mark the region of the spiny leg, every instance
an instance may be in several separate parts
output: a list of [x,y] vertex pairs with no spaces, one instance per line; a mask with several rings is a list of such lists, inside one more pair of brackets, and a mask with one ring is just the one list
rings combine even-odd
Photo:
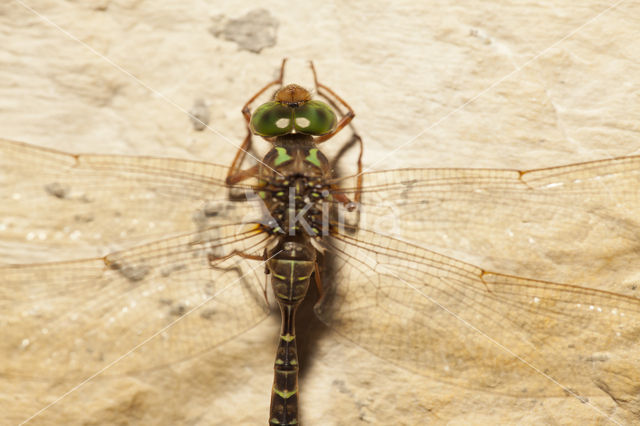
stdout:
[[354,130],[352,137],[345,143],[343,145],[338,152],[331,161],[331,170],[335,170],[337,163],[344,154],[352,147],[354,143],[358,143],[360,147],[359,154],[357,161],[356,186],[353,203],[360,203],[363,180],[362,169],[363,143],[362,139]]
[[[310,65],[314,78],[314,82],[317,92],[326,99],[329,100],[329,97],[321,92],[321,89],[326,91],[347,109],[347,111],[342,117],[333,131],[329,133],[314,139],[314,143],[321,143],[331,138],[351,122],[355,115],[353,109],[339,96],[331,89],[318,81],[316,71],[312,61],[310,61]],[[340,112],[341,112],[337,105],[331,101],[329,102]]]
[[250,98],[245,104],[242,109],[242,112],[248,125],[251,118],[251,111],[249,105],[254,102],[256,98],[263,94],[266,90],[275,85],[282,85],[283,81],[284,71],[287,58],[284,58],[282,61],[279,76],[277,79],[267,84]]
[[231,252],[223,256],[217,256],[211,253],[208,254],[208,258],[209,264],[212,268],[221,268],[213,264],[215,262],[228,260],[230,258],[234,256],[238,256],[244,259],[260,261],[266,261],[264,255],[255,255],[249,254],[235,249]]
[[[222,256],[217,256],[211,253],[207,254],[209,265],[212,269],[220,270],[229,271],[235,270],[239,276],[242,276],[242,270],[238,266],[224,267],[219,266],[215,263],[222,262],[234,256],[238,256],[244,259],[260,261],[266,261],[266,256],[267,250],[266,247],[262,256],[248,254],[238,250],[234,250],[230,253],[226,255]],[[268,305],[267,290],[267,285],[265,281],[265,285],[263,288],[263,292],[265,299],[266,304]]]
[[250,105],[269,88],[276,85],[282,85],[285,66],[287,58],[284,58],[282,62],[279,75],[277,79],[267,84],[250,98],[245,104],[241,111],[246,122],[247,130],[247,134],[242,144],[239,148],[229,169],[226,179],[226,185],[232,185],[255,175],[254,173],[248,174],[241,171],[241,167],[247,154],[251,147],[252,143],[252,135],[250,127],[251,113]]
[[[267,292],[268,286],[268,276],[270,273],[270,271],[267,263],[265,261],[265,280],[263,288],[263,293],[267,306],[269,305],[268,296],[268,290]],[[263,255],[264,259],[268,259],[268,251],[266,246],[264,249]]]
[[251,147],[252,141],[252,134],[250,129],[247,124],[247,134],[242,144],[239,148],[228,171],[225,181],[226,185],[233,185],[247,178],[245,177],[240,178],[241,170],[241,166],[248,151]]
[[[314,142],[319,143],[323,142],[330,138],[347,125],[350,125],[353,132],[352,138],[343,145],[331,163],[332,170],[341,156],[356,142],[358,143],[360,148],[357,162],[356,183],[356,189],[353,202],[357,204],[360,202],[363,181],[362,174],[363,140],[356,131],[351,122],[355,115],[353,109],[338,95],[331,89],[318,81],[316,71],[312,61],[310,61],[310,65],[313,75],[317,93],[328,101],[342,116],[340,121],[334,130],[330,133],[316,138]],[[331,96],[345,107],[347,111],[344,115],[340,108]],[[326,90],[330,95],[323,93],[321,89]]]
[[[319,261],[317,260],[314,267],[315,273],[315,281],[318,292],[318,301],[319,301],[323,298],[324,294],[319,264]],[[324,264],[324,257],[322,257],[322,261]]]
[[[343,145],[331,161],[330,165],[331,170],[335,170],[338,162],[343,155],[357,142],[359,146],[359,152],[356,164],[356,183],[357,189],[355,193],[354,200],[355,203],[359,203],[361,198],[362,178],[362,168],[363,146],[362,138],[360,136],[357,132],[351,121],[348,126],[352,129],[352,137],[347,141]],[[324,98],[341,116],[345,115],[335,101],[329,96],[318,89],[317,90],[318,95]]]

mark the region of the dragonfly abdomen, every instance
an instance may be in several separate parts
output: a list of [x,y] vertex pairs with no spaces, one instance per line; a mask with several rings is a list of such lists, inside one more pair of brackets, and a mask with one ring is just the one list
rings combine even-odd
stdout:
[[271,401],[270,417],[269,424],[274,425],[298,425],[298,373],[299,369],[295,333],[295,314],[298,307],[306,295],[309,287],[310,278],[314,270],[316,254],[314,249],[310,244],[308,238],[299,235],[288,237],[282,237],[277,246],[268,253],[269,258],[267,265],[272,276],[271,281],[276,300],[280,308],[282,319],[281,332],[274,367],[274,380]]

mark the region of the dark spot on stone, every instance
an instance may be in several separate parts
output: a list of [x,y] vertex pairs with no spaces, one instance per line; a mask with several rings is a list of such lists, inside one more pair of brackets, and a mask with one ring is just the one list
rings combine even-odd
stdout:
[[91,214],[78,214],[74,216],[74,221],[80,223],[88,223],[93,221],[94,220],[94,216]]
[[170,314],[174,316],[179,316],[177,317],[183,316],[186,312],[187,310],[185,306],[181,304],[178,304],[170,309]]
[[205,217],[214,217],[218,216],[220,211],[221,207],[219,203],[206,203],[203,209],[203,214],[204,212]]
[[605,362],[609,360],[610,359],[610,355],[611,354],[599,352],[601,353],[594,353],[586,357],[587,362]]
[[224,201],[207,201],[199,208],[192,213],[192,220],[198,230],[203,230],[218,222],[220,217],[231,217],[235,208],[232,203]]
[[63,199],[67,197],[70,191],[69,187],[57,182],[55,182],[45,185],[44,189],[48,194],[60,199]]
[[351,393],[348,389],[345,382],[342,380],[334,380],[332,383],[333,386],[337,387],[339,392],[345,394],[351,394]]
[[172,265],[168,267],[164,268],[160,271],[161,276],[166,277],[170,276],[173,272],[180,271],[186,269],[186,265],[184,264],[178,264],[176,265]]
[[207,308],[209,309],[204,309],[200,314],[200,315],[203,319],[210,320],[216,313],[215,309],[213,308]]
[[210,117],[209,110],[206,104],[203,99],[198,98],[195,101],[193,106],[189,112],[190,116],[189,117],[196,131],[201,131],[206,128],[209,123]]
[[108,265],[109,268],[117,271],[127,279],[132,282],[137,282],[143,280],[150,271],[148,267],[142,266],[133,266],[127,265],[117,261],[111,261]]
[[146,275],[147,275],[149,271],[147,267],[141,266],[126,266],[122,268],[121,267],[120,272],[124,277],[133,282],[137,282],[143,280]]
[[215,37],[235,42],[240,49],[249,51],[255,53],[259,53],[263,48],[275,46],[277,39],[276,35],[279,22],[265,9],[256,9],[237,19],[229,19],[220,15],[213,18],[213,25],[209,30]]

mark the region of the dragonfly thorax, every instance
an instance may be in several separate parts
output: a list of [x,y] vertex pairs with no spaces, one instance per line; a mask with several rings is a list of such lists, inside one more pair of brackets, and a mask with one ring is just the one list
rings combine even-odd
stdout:
[[328,159],[318,149],[309,135],[292,134],[277,138],[274,148],[267,153],[259,170],[259,183],[254,190],[263,201],[269,216],[261,222],[268,233],[283,235],[304,235],[308,237],[320,237],[329,233],[331,194],[331,186],[327,183],[331,177],[331,169]]
[[331,199],[330,187],[319,179],[301,175],[295,175],[280,178],[273,182],[267,183],[259,189],[258,193],[265,205],[269,216],[261,222],[268,233],[293,236],[298,235],[317,238],[328,234]]

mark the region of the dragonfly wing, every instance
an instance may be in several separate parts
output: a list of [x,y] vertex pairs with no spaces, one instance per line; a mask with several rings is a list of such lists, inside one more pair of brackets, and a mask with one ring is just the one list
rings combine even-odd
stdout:
[[249,230],[241,226],[220,226],[197,233],[163,240],[96,259],[43,264],[0,267],[0,317],[5,327],[15,326],[15,331],[3,337],[0,348],[3,354],[1,378],[8,380],[23,377],[52,378],[70,381],[82,379],[105,369],[105,375],[133,373],[187,359],[217,346],[252,327],[267,316],[268,310],[261,285],[264,281],[264,264],[232,253],[236,251],[262,257],[267,236],[256,230]]
[[[179,159],[106,155],[74,155],[6,140],[0,140],[0,218],[0,248],[3,263],[22,263],[51,260],[50,255],[54,251],[59,259],[85,257],[90,253],[99,256],[124,246],[114,244],[133,245],[200,230],[213,225],[235,222],[250,214],[256,206],[249,202],[229,202],[229,189],[223,184],[228,167]],[[236,190],[248,189],[248,186],[238,186]]]
[[552,283],[493,273],[399,240],[361,229],[354,235],[333,235],[324,242],[335,259],[325,279],[330,285],[316,310],[320,318],[342,335],[382,358],[417,373],[456,385],[514,396],[564,395],[572,391],[581,396],[588,396],[607,386],[617,388],[614,392],[636,392],[640,376],[638,365],[630,362],[640,349],[640,299],[582,287]]
[[[465,252],[469,261],[481,261],[500,270],[517,271],[536,271],[536,276],[557,280],[585,280],[580,271],[608,269],[612,271],[627,265],[631,256],[635,257],[640,239],[640,198],[637,189],[640,184],[640,157],[625,157],[615,159],[528,171],[479,169],[406,169],[367,173],[363,175],[361,225],[369,229],[383,229],[385,233],[416,241],[455,257]],[[353,199],[356,180],[352,177],[340,182],[341,190]],[[566,267],[557,271],[558,265]]]

